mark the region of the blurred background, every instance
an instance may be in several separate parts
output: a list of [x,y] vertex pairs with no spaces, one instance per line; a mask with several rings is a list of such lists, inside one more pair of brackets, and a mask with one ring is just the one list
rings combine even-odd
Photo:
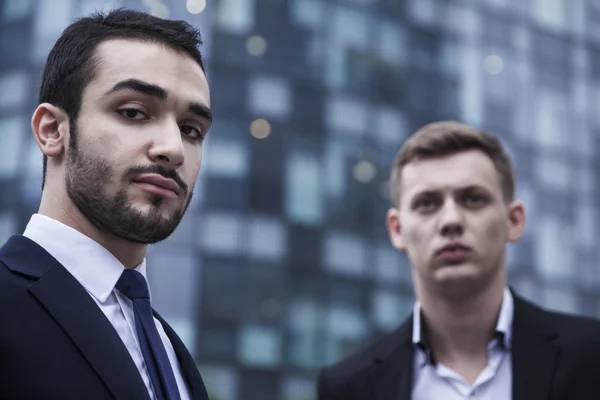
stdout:
[[526,205],[529,223],[523,240],[509,247],[509,281],[519,293],[549,308],[600,317],[600,256],[596,242],[598,230],[600,113],[596,111],[600,98],[600,0],[186,0],[0,0],[0,242],[22,231],[40,201],[42,158],[29,129],[46,55],[63,29],[74,19],[93,11],[123,6],[174,19],[184,19],[202,30],[215,120],[204,149],[204,162],[193,203],[175,235],[150,249],[148,258],[154,306],[175,327],[195,356],[213,400],[313,400],[315,372],[398,326],[410,311],[414,300],[407,259],[391,249],[384,224],[389,201],[386,184],[393,157],[409,134],[431,120],[457,119],[500,136],[516,163],[517,193]]

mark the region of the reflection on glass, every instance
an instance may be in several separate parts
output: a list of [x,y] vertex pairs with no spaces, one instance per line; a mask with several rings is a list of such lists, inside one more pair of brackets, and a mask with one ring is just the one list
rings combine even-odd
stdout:
[[281,345],[281,337],[280,332],[272,328],[257,326],[254,325],[244,326],[240,333],[240,358],[243,363],[250,366],[265,367],[275,367],[280,363]]
[[291,220],[311,225],[319,223],[324,218],[324,207],[321,189],[322,180],[319,161],[316,154],[312,154],[307,152],[300,152],[298,153],[291,153],[286,160],[286,180],[285,207],[286,213]]

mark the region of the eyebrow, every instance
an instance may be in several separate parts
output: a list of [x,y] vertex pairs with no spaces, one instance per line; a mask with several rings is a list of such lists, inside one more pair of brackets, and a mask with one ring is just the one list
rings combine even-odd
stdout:
[[159,86],[148,83],[141,80],[135,79],[128,79],[119,82],[112,87],[105,95],[106,96],[119,91],[123,91],[128,90],[137,92],[164,100],[168,97],[167,91]]
[[212,123],[212,114],[211,110],[207,107],[203,105],[196,103],[191,103],[189,107],[189,111],[194,114],[200,117],[205,119],[210,123]]
[[[487,187],[481,184],[473,184],[462,187],[455,188],[452,192],[457,192],[462,194],[467,192],[478,191],[482,191],[488,193],[491,191]],[[412,198],[415,198],[423,196],[427,196],[436,195],[444,190],[438,189],[425,189],[414,194]]]
[[[132,79],[123,80],[114,85],[105,95],[106,96],[119,91],[124,91],[128,90],[151,96],[165,101],[168,97],[167,91],[161,87],[141,80],[132,78]],[[199,117],[206,119],[210,123],[212,123],[212,111],[207,107],[198,103],[191,103],[189,106],[189,111]]]

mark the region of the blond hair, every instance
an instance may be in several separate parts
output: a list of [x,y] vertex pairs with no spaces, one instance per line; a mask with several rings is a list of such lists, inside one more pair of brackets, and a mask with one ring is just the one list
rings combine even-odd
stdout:
[[462,123],[454,121],[440,121],[428,124],[421,128],[410,137],[396,155],[392,169],[389,184],[391,197],[395,206],[399,203],[402,171],[405,166],[416,159],[432,158],[446,156],[470,150],[479,150],[485,153],[492,161],[500,177],[502,193],[505,201],[510,202],[514,197],[514,175],[511,161],[499,140],[494,136],[483,131],[472,128]]

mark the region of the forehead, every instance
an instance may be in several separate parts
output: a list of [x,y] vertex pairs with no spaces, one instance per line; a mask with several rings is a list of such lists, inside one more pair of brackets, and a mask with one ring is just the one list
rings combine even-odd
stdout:
[[501,192],[500,178],[491,159],[484,152],[473,150],[442,157],[421,159],[410,162],[402,169],[401,186],[402,196],[411,197],[423,191],[450,191],[472,186],[481,186],[492,192]]
[[161,87],[167,90],[170,94],[185,98],[185,100],[197,102],[209,106],[209,91],[206,77],[199,64],[187,54],[178,52],[161,43],[146,42],[134,39],[111,39],[98,44],[95,55],[98,60],[95,76],[89,86],[90,91],[105,91],[111,88],[118,82],[129,79],[138,79]]

